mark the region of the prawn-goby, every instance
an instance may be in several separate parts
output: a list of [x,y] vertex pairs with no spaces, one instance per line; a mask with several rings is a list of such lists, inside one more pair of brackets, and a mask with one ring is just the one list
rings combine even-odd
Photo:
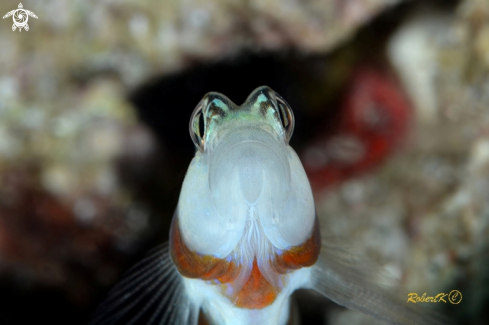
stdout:
[[238,106],[221,94],[212,92],[205,95],[192,114],[190,122],[190,133],[197,150],[185,177],[171,227],[169,242],[156,249],[132,269],[112,291],[98,309],[91,324],[197,324],[200,310],[211,324],[286,324],[289,317],[290,297],[297,288],[308,288],[315,290],[341,305],[358,310],[393,324],[443,324],[437,315],[408,305],[402,300],[375,285],[374,276],[378,273],[376,267],[352,256],[343,246],[321,238],[310,185],[298,156],[288,144],[294,128],[294,115],[285,100],[268,87],[263,86],[254,90],[242,106]]

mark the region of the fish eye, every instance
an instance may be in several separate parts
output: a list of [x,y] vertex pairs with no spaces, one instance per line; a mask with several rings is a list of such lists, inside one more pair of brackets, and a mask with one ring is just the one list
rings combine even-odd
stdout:
[[278,115],[282,124],[282,126],[285,132],[285,140],[287,144],[288,144],[292,136],[294,129],[295,125],[295,121],[294,117],[293,112],[288,103],[279,95],[275,93],[278,109]]
[[191,116],[189,124],[189,132],[192,140],[194,144],[198,149],[199,151],[204,152],[204,128],[203,105],[203,100],[201,100],[194,110]]

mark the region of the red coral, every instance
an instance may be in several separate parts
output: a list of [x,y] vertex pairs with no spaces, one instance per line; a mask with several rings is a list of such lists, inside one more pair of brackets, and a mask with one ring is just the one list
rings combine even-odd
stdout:
[[333,186],[353,176],[370,170],[380,165],[400,144],[401,140],[405,137],[411,118],[411,107],[394,78],[387,72],[365,68],[361,68],[354,73],[342,101],[337,123],[335,123],[335,130],[327,135],[320,135],[305,150],[302,155],[304,166],[315,191]]

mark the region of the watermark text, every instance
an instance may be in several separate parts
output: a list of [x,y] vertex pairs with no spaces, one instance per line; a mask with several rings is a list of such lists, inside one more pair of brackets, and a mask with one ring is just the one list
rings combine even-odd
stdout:
[[434,296],[428,296],[425,292],[421,297],[416,293],[408,293],[407,303],[436,303],[440,302],[445,303],[449,302],[452,304],[459,304],[462,299],[462,294],[457,290],[453,290],[448,293],[439,293]]

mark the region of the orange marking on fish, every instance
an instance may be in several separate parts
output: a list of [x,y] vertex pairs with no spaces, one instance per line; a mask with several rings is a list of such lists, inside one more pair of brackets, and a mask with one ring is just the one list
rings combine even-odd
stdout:
[[318,258],[321,246],[320,230],[317,217],[316,216],[312,235],[301,245],[292,247],[280,255],[276,255],[273,264],[276,271],[282,274],[286,273],[290,269],[297,269],[314,265]]
[[239,292],[236,298],[235,304],[237,307],[249,309],[262,309],[272,304],[275,300],[279,291],[264,278],[259,269],[255,257],[251,273],[249,278],[243,287]]
[[[208,255],[204,255],[194,252],[188,248],[181,237],[177,218],[173,220],[170,232],[170,250],[172,259],[181,275],[190,278],[199,278],[203,280],[213,280],[217,279],[221,284],[229,283],[233,287],[233,282],[239,274],[242,268],[242,264],[238,266],[234,261],[229,261]],[[258,266],[256,258],[254,258],[252,268],[249,277],[243,286],[239,291],[229,295],[223,292],[237,307],[249,309],[262,309],[272,304],[281,290],[281,288],[274,287],[262,274]],[[316,216],[312,234],[302,245],[292,247],[280,255],[276,254],[271,262],[278,275],[287,273],[288,270],[293,270],[305,267],[312,266],[318,259],[321,243],[319,227],[318,221]]]
[[186,246],[181,237],[177,219],[174,217],[170,232],[170,253],[173,261],[181,275],[190,278],[200,278],[204,280],[222,279],[228,282],[232,281],[239,272],[239,269],[233,261],[228,261],[208,255],[202,255],[192,251]]

